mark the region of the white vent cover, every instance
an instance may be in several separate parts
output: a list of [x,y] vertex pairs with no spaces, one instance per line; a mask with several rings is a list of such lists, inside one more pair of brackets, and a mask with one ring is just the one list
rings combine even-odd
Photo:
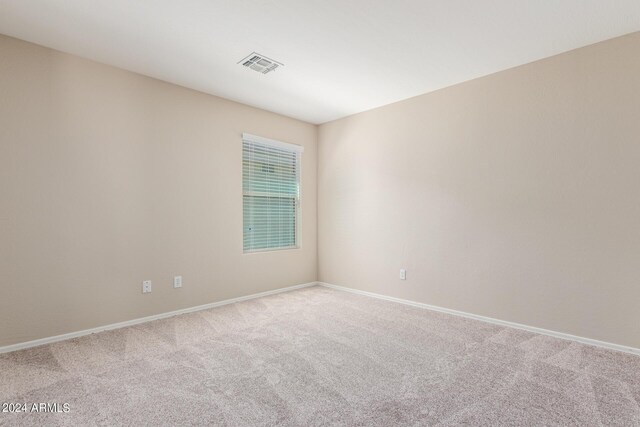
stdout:
[[274,70],[278,67],[285,65],[258,53],[254,52],[253,53],[244,58],[237,63],[261,73],[266,74]]

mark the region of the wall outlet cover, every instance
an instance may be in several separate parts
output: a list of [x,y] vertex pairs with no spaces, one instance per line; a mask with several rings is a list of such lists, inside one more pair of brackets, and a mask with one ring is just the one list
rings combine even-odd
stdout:
[[150,280],[146,280],[142,282],[142,292],[144,293],[148,293],[152,292],[152,283]]

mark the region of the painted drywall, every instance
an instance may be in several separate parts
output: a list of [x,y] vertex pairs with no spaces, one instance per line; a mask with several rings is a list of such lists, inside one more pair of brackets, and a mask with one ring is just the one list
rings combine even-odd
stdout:
[[[316,126],[10,38],[0,36],[0,279],[0,346],[66,333],[312,281],[317,279],[316,230]],[[243,255],[242,234],[241,132],[303,145],[301,187],[301,249]],[[141,281],[153,280],[153,293],[141,294]],[[183,275],[183,289],[172,289],[173,275]]]
[[[329,123],[319,127],[318,213],[319,277],[321,281],[461,311],[633,347],[640,347],[640,94],[640,32],[618,38]],[[407,268],[407,281],[399,281],[399,268]]]

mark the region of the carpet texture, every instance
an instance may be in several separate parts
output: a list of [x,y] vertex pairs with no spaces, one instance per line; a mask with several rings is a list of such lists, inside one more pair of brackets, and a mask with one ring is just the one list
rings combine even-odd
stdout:
[[69,413],[0,413],[0,425],[55,425],[78,426],[107,425],[227,425],[231,426],[274,425],[310,426],[321,425],[367,426],[419,425],[526,426],[557,426],[640,425],[640,358],[635,356],[316,286],[12,353],[0,355],[0,402],[69,404]]

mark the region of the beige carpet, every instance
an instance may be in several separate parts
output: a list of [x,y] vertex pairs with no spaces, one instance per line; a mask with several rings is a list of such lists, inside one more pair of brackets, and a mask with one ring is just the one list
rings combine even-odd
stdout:
[[56,425],[79,426],[104,425],[297,425],[391,426],[396,425],[564,425],[640,425],[640,357],[625,354],[320,287],[313,287],[22,351],[0,355],[0,402],[69,403],[69,413],[0,413],[0,425]]

